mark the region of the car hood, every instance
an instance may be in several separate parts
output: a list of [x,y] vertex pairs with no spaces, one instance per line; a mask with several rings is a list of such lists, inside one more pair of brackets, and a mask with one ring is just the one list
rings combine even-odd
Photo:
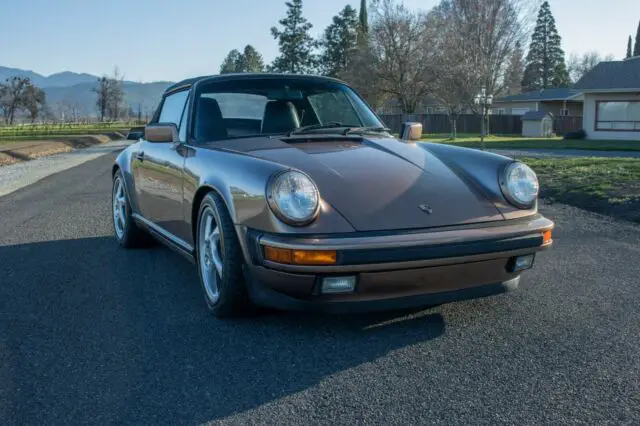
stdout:
[[255,139],[236,140],[218,148],[227,149],[278,163],[307,173],[318,186],[322,199],[338,211],[359,231],[377,231],[424,228],[504,220],[496,206],[471,182],[457,175],[434,155],[414,144],[408,144],[392,139],[347,139],[330,141],[296,142],[261,138]]

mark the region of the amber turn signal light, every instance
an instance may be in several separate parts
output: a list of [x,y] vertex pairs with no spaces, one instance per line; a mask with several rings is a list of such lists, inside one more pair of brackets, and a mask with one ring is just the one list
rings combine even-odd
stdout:
[[543,244],[547,244],[551,242],[552,242],[552,231],[550,230],[543,232]]
[[283,264],[306,265],[331,265],[336,263],[336,251],[318,250],[295,250],[264,246],[264,258],[270,261]]

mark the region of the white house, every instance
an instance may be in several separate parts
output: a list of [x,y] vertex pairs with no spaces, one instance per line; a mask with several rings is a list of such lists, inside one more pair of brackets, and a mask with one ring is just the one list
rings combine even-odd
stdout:
[[584,94],[583,127],[589,139],[634,140],[640,141],[640,55],[620,61],[601,62],[574,85],[574,89],[580,90]]
[[550,88],[537,91],[524,92],[520,94],[503,97],[495,100],[492,108],[493,114],[522,115],[530,111],[540,111],[550,113],[556,116],[568,116],[581,117],[583,113],[583,97],[581,91],[570,88]]

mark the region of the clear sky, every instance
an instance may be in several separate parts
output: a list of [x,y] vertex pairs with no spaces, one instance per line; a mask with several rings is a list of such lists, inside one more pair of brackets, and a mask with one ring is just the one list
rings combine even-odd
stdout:
[[[128,79],[137,81],[176,80],[196,75],[217,73],[222,60],[229,50],[253,43],[269,63],[277,54],[277,45],[269,30],[285,13],[284,0],[25,0],[14,1],[3,0],[0,9],[0,65],[28,69],[47,75],[65,70],[95,74],[110,72],[116,64]],[[640,0],[549,0],[567,54],[595,50],[604,55],[611,53],[617,58],[624,56],[628,35],[634,35],[640,19]],[[312,30],[314,36],[320,35],[331,19],[347,2],[358,8],[360,0],[304,0],[304,13],[314,26]],[[409,8],[427,10],[436,4],[438,0],[404,0]]]

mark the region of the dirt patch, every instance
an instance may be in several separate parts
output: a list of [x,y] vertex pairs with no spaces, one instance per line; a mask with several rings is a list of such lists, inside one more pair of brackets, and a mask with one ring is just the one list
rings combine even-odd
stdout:
[[4,143],[0,144],[0,166],[7,165],[23,161],[27,161],[54,154],[73,151],[75,149],[81,149],[105,143],[114,140],[124,138],[124,135],[117,132],[100,135],[82,135],[62,137],[57,137],[45,140],[36,140]]

